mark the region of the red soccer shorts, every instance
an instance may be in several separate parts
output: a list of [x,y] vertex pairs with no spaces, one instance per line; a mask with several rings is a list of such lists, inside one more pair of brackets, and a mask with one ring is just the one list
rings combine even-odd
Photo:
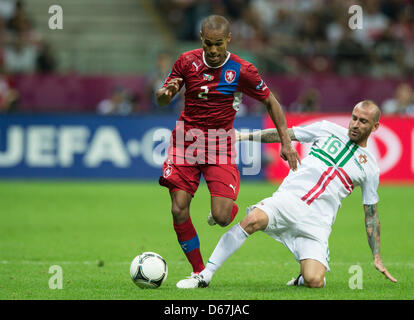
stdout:
[[160,185],[167,187],[172,192],[183,190],[189,193],[193,196],[198,188],[200,181],[201,174],[203,174],[210,192],[211,196],[230,198],[235,201],[238,195],[240,184],[240,174],[236,164],[215,165],[217,164],[200,164],[191,166],[177,165],[167,159],[163,165],[163,176],[160,177],[159,181]]

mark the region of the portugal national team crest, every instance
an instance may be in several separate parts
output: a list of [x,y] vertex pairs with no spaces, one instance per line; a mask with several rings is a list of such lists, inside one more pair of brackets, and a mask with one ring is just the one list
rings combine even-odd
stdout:
[[362,154],[359,156],[359,161],[361,164],[365,164],[367,161],[367,156]]
[[236,76],[236,72],[233,70],[227,70],[225,74],[225,78],[226,82],[230,84],[231,83],[235,80]]

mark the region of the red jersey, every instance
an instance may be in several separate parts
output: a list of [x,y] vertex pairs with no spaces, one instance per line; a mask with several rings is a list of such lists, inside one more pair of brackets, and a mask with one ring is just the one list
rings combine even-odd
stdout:
[[[213,129],[229,132],[233,127],[233,122],[237,111],[242,100],[242,94],[244,93],[260,101],[267,99],[271,92],[259,75],[254,65],[229,52],[227,58],[221,66],[211,68],[206,62],[203,49],[196,49],[182,54],[174,64],[170,74],[165,81],[164,86],[173,78],[182,78],[181,87],[185,85],[185,106],[179,118],[177,125],[172,134],[169,156],[181,157],[185,154],[187,160],[186,150],[191,144],[198,157],[197,163],[203,155],[202,147],[193,143],[198,139],[204,138],[206,149],[211,148],[211,139],[220,140],[207,134]],[[235,155],[233,150],[234,140],[226,136],[224,145],[219,142],[219,149],[232,159]],[[177,139],[178,135],[183,136],[185,139]],[[200,133],[204,133],[204,137]]]

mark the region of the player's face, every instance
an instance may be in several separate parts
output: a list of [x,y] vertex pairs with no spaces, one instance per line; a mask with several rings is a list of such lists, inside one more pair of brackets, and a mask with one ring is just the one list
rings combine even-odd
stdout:
[[349,125],[348,135],[351,140],[358,145],[365,147],[368,139],[369,135],[379,127],[379,123],[374,121],[374,114],[375,112],[373,108],[367,107],[362,107],[358,105],[354,108]]
[[227,54],[227,45],[231,39],[231,32],[227,36],[223,30],[212,30],[206,29],[200,32],[201,39],[206,61],[209,66],[216,67],[222,64],[226,60]]

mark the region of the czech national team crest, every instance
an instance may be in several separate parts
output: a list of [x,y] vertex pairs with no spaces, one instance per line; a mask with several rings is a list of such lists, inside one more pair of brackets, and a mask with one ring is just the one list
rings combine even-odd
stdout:
[[169,165],[165,168],[163,176],[165,179],[169,177],[171,175],[172,171],[172,167]]
[[226,82],[230,84],[231,83],[235,80],[236,76],[236,72],[233,70],[227,70],[225,74],[225,78]]

